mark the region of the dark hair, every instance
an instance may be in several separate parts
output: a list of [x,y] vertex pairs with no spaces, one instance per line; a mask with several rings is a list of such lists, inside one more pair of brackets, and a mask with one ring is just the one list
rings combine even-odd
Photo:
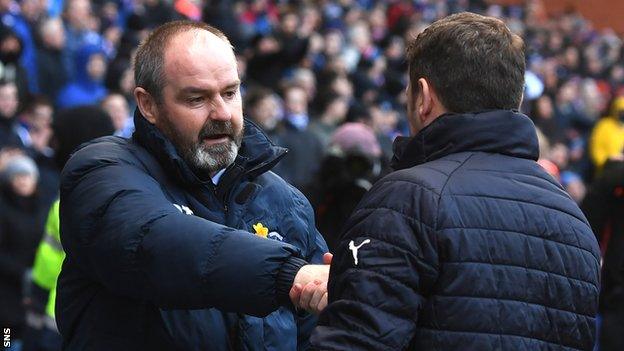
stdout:
[[305,92],[307,97],[307,92],[305,88],[300,84],[292,82],[288,82],[284,84],[283,85],[281,91],[281,95],[284,100],[287,98],[288,93],[292,90],[301,90]]
[[329,91],[326,91],[320,94],[318,94],[318,98],[317,98],[319,110],[320,113],[324,113],[331,105],[337,101],[342,100],[347,101],[347,100],[344,96],[337,94],[330,89]]
[[245,97],[245,108],[252,108],[264,99],[273,95],[273,91],[267,88],[263,87],[252,87],[247,93]]
[[433,23],[407,45],[410,81],[413,89],[418,89],[417,80],[424,77],[437,93],[442,103],[450,112],[463,113],[491,109],[518,109],[521,103],[524,85],[525,59],[523,39],[511,32],[501,20],[472,13],[465,12],[449,16]]
[[226,36],[219,30],[205,23],[186,20],[180,20],[167,23],[157,28],[139,45],[134,61],[134,70],[135,86],[144,88],[155,100],[159,104],[162,100],[162,91],[166,82],[166,78],[164,72],[164,58],[165,50],[171,38],[180,33],[195,30],[205,30],[217,36],[229,44],[230,43]]
[[53,105],[49,98],[44,95],[35,95],[30,98],[28,102],[24,108],[24,112],[29,113],[33,113],[37,107],[42,106],[46,106],[53,107]]
[[55,160],[58,167],[62,168],[69,158],[74,149],[83,143],[102,136],[111,135],[115,132],[112,121],[109,115],[101,107],[88,105],[60,111],[55,117],[52,126],[54,134],[55,144]]
[[15,86],[17,89],[17,83],[16,85],[15,81],[6,79],[4,77],[0,77],[0,87],[3,87],[11,85]]

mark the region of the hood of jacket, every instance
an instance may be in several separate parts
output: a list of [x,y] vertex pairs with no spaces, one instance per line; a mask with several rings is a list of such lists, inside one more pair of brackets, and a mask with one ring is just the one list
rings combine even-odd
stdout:
[[394,155],[391,166],[396,170],[410,167],[441,158],[450,154],[462,152],[480,152],[495,153],[527,159],[537,160],[539,156],[538,140],[534,125],[530,118],[514,110],[491,110],[482,112],[461,114],[448,113],[441,116],[414,136],[410,137],[397,137],[393,145]]
[[81,85],[86,86],[103,86],[103,79],[95,80],[89,76],[88,69],[88,64],[91,57],[98,54],[106,57],[105,53],[100,46],[94,45],[87,45],[78,51],[74,60],[75,64],[76,74],[75,81]]

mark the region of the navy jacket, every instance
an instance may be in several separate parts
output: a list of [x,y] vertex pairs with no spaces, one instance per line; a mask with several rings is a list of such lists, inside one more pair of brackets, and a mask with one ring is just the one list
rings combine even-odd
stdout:
[[[274,146],[255,125],[246,122],[243,143],[235,162],[223,174],[217,186],[201,181],[179,157],[170,141],[136,112],[135,116],[136,132],[131,140],[115,137],[104,137],[81,147],[68,162],[62,173],[60,218],[62,243],[67,254],[58,283],[56,315],[65,350],[293,350],[304,348],[315,320],[308,315],[295,315],[288,307],[288,292],[297,271],[306,262],[320,262],[327,247],[314,225],[312,209],[302,194],[268,170],[285,154],[285,149]],[[253,226],[259,223],[269,229],[268,238],[257,236]]]
[[323,350],[573,350],[592,350],[599,293],[599,250],[594,236],[583,214],[558,183],[537,164],[538,144],[534,126],[527,116],[511,111],[489,111],[476,114],[449,114],[442,116],[411,139],[400,139],[396,145],[395,171],[378,182],[362,200],[346,224],[341,243],[334,254],[329,283],[329,305],[322,314],[312,337],[312,345]]

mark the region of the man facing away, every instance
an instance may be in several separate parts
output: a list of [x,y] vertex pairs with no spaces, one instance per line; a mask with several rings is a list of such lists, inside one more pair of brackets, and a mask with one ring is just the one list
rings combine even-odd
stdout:
[[538,146],[535,129],[529,118],[517,111],[522,98],[525,63],[523,42],[499,20],[463,12],[435,22],[409,44],[408,116],[413,137],[397,140],[395,145],[394,172],[382,179],[367,193],[345,225],[341,243],[334,253],[329,283],[329,304],[322,314],[311,340],[314,347],[326,350],[592,350],[599,291],[599,249],[583,214],[558,183],[537,164]]
[[284,149],[274,146],[256,126],[243,120],[239,80],[233,51],[226,37],[219,31],[205,24],[184,21],[165,24],[154,31],[138,49],[135,61],[136,99],[138,107],[134,117],[136,130],[132,139],[104,137],[82,146],[67,163],[62,173],[60,208],[61,242],[67,254],[57,287],[56,319],[66,350],[293,350],[305,348],[315,320],[309,315],[288,308],[290,288],[327,280],[328,266],[305,264],[321,261],[327,246],[315,228],[311,206],[299,192],[269,170],[286,154]]

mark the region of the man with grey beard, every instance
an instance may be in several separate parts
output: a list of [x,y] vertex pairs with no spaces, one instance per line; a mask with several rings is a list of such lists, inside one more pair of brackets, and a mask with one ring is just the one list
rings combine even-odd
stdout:
[[[135,61],[135,96],[138,107],[134,117],[136,130],[131,139],[108,137],[98,139],[80,147],[63,169],[60,201],[61,241],[67,254],[58,283],[56,311],[57,321],[66,350],[222,350],[256,349],[291,350],[306,348],[315,316],[303,312],[294,313],[292,305],[311,311],[322,309],[327,302],[326,287],[329,266],[307,264],[327,262],[325,243],[315,227],[311,207],[303,195],[269,170],[285,155],[286,150],[272,144],[260,129],[243,118],[236,61],[229,41],[219,30],[202,23],[180,21],[166,24],[155,30],[139,47]],[[299,293],[312,291],[313,298],[299,301]]]

